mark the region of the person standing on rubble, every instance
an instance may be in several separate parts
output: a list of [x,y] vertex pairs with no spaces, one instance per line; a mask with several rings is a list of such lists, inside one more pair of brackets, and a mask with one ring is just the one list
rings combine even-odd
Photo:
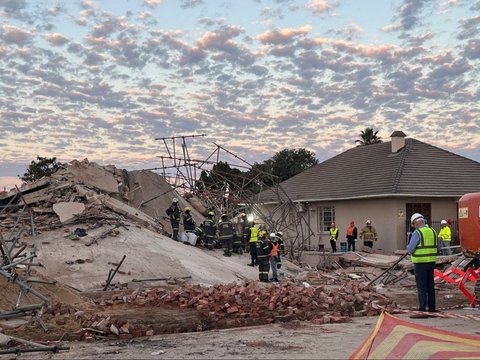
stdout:
[[257,257],[258,264],[259,270],[259,281],[264,282],[269,282],[269,272],[270,268],[269,259],[269,246],[268,242],[266,238],[266,231],[261,229],[258,233],[258,239],[256,243]]
[[372,226],[371,221],[372,220],[367,220],[365,226],[361,229],[360,236],[363,242],[363,245],[367,247],[373,248],[373,242],[378,240],[377,239],[377,234],[376,229]]
[[[418,213],[414,213],[411,217],[411,224],[415,229],[407,246],[408,253],[411,254],[411,260],[414,265],[414,272],[418,295],[419,306],[418,310],[422,312],[439,312],[436,308],[436,303],[434,281],[434,272],[438,248],[439,246],[435,230],[427,225],[424,216]],[[429,316],[426,314],[416,314],[410,316],[414,318],[422,318]]]
[[189,212],[191,211],[189,207],[185,207],[184,210],[183,219],[183,223],[185,232],[194,232],[196,227],[196,225],[191,213]]
[[224,251],[224,256],[230,257],[232,254],[232,248],[233,236],[235,232],[233,226],[232,222],[228,220],[227,214],[221,214],[221,220],[218,225],[219,239],[222,244]]
[[282,231],[278,231],[277,233],[276,231],[276,238],[278,239],[279,247],[279,254],[285,255],[285,251],[284,240],[283,233]]
[[272,273],[272,281],[276,282],[280,281],[278,279],[278,270],[277,265],[279,257],[279,243],[275,233],[271,233],[270,236],[270,240],[268,244],[269,246],[269,256],[270,266]]
[[172,235],[172,239],[176,241],[178,241],[178,237],[180,221],[180,210],[178,206],[178,200],[177,198],[173,198],[172,203],[168,209],[166,210],[166,214],[169,216],[173,234]]
[[335,253],[337,250],[336,244],[338,237],[338,228],[337,228],[335,223],[333,222],[329,230],[330,237],[330,241],[332,252],[333,253]]
[[241,248],[246,251],[247,249],[247,242],[246,240],[250,231],[248,221],[247,214],[242,212],[240,215],[240,223],[239,230],[240,244]]
[[441,220],[441,224],[442,228],[440,230],[438,234],[438,237],[441,242],[442,248],[442,254],[445,255],[452,255],[452,250],[450,249],[451,239],[451,230],[448,224],[447,220]]
[[202,230],[205,235],[206,246],[209,250],[213,250],[214,246],[215,239],[217,228],[214,219],[214,213],[213,211],[209,211],[207,217],[203,222],[201,226]]
[[250,221],[249,231],[247,234],[246,242],[247,240],[249,245],[249,250],[251,257],[251,263],[247,265],[254,267],[258,264],[256,244],[258,240],[258,230],[255,226],[255,222],[253,220],[251,223]]
[[349,227],[347,228],[346,237],[348,246],[347,251],[354,251],[355,253],[355,243],[357,239],[357,228],[356,228],[353,220],[351,220],[350,223]]

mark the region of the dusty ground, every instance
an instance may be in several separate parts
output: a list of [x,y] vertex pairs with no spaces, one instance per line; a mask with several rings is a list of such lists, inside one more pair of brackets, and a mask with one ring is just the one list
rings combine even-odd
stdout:
[[[378,318],[374,317],[354,318],[351,323],[341,324],[318,325],[302,322],[295,322],[252,327],[179,334],[159,335],[146,339],[139,339],[128,342],[121,342],[69,343],[70,351],[56,354],[22,354],[21,358],[54,359],[123,359],[127,358],[138,359],[254,359],[346,359],[366,338],[374,328]],[[398,317],[426,325],[467,334],[478,334],[480,328],[475,320],[430,318],[426,319],[408,319],[408,315],[397,315]],[[472,310],[455,310],[451,313],[480,315],[478,311]]]
[[[251,327],[193,332],[195,326],[203,323],[196,311],[174,307],[148,308],[139,308],[121,304],[97,310],[114,317],[118,316],[150,325],[159,333],[170,327],[180,327],[185,333],[158,335],[148,338],[136,338],[130,341],[104,341],[100,340],[89,343],[72,341],[65,343],[71,349],[57,354],[46,353],[22,354],[22,358],[51,359],[92,359],[99,358],[110,359],[139,358],[146,359],[171,358],[194,359],[246,358],[281,359],[343,359],[348,357],[366,338],[374,328],[378,318],[374,317],[353,318],[350,323],[321,325],[314,325],[308,322],[296,321]],[[40,329],[24,325],[16,329],[19,320],[15,320],[8,329],[6,321],[0,323],[7,334],[33,340],[54,340],[66,339],[65,332],[69,328],[74,329],[79,324],[66,324],[62,326],[56,326],[51,322],[49,334],[44,334]],[[431,318],[410,320],[434,327],[463,333],[480,335],[480,327],[478,322],[473,320]],[[463,295],[457,290],[447,286],[439,286],[437,293],[438,307],[452,307],[460,304],[467,305]],[[417,299],[415,288],[396,287],[384,290],[402,307],[415,307]],[[472,314],[480,317],[480,312],[476,310],[454,309],[445,312],[456,314]],[[400,314],[395,316],[409,320],[407,315]]]

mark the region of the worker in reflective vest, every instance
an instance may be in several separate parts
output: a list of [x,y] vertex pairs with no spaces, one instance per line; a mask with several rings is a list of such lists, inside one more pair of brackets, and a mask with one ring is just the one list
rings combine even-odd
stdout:
[[256,243],[257,255],[257,259],[259,270],[259,280],[262,282],[267,282],[269,281],[268,277],[270,268],[269,259],[269,247],[268,242],[266,239],[266,230],[262,230],[258,232],[258,238]]
[[279,257],[279,243],[275,233],[271,233],[270,235],[269,248],[269,256],[270,266],[272,273],[272,281],[276,282],[280,281],[278,279],[278,271],[277,265]]
[[257,266],[257,254],[256,243],[258,240],[258,230],[255,226],[255,223],[252,221],[250,224],[250,231],[247,235],[247,239],[249,244],[249,248],[251,257],[251,263],[247,265],[254,267],[253,266]]
[[214,220],[214,212],[210,211],[207,216],[207,217],[203,222],[201,227],[205,235],[206,241],[206,246],[209,250],[213,250],[213,249],[215,245],[215,239],[217,228],[217,227]]
[[440,230],[438,234],[438,237],[441,242],[442,248],[442,254],[445,255],[451,255],[453,251],[449,248],[451,243],[451,230],[446,220],[441,220],[441,224],[442,228]]
[[335,253],[337,250],[336,246],[336,242],[338,238],[338,228],[337,228],[335,223],[333,222],[329,230],[330,236],[330,241],[332,252],[333,253]]
[[[419,311],[438,312],[436,305],[434,282],[434,271],[438,248],[437,233],[427,225],[422,214],[416,213],[411,216],[411,224],[415,229],[407,246],[407,250],[411,255],[411,259],[414,266],[415,277],[418,295],[419,307]],[[428,317],[428,315],[419,314],[415,314],[410,317]]]
[[218,225],[219,239],[223,247],[224,251],[224,256],[230,257],[232,254],[232,245],[234,233],[235,232],[233,226],[232,222],[228,220],[227,214],[221,214],[221,220]]

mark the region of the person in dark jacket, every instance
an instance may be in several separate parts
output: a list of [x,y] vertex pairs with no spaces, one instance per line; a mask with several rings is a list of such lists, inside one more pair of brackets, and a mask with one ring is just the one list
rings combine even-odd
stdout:
[[355,245],[358,235],[357,227],[355,225],[353,220],[351,220],[346,232],[346,236],[348,247],[347,251],[355,251]]
[[194,232],[196,227],[196,225],[191,213],[190,214],[190,209],[189,207],[185,207],[184,210],[183,219],[183,223],[185,232]]
[[256,243],[257,257],[258,264],[259,268],[259,281],[264,282],[269,282],[268,276],[269,276],[270,265],[269,260],[269,246],[268,242],[266,238],[266,231],[261,229],[258,233],[258,239]]
[[180,210],[178,206],[178,199],[174,198],[170,207],[166,210],[166,214],[169,216],[173,234],[172,235],[172,239],[176,241],[179,241],[178,237],[180,221]]
[[206,246],[209,250],[213,250],[213,249],[215,245],[215,239],[216,235],[217,227],[214,220],[214,212],[210,211],[207,216],[207,217],[203,222],[201,226],[202,229],[204,234],[205,234]]
[[232,245],[234,233],[235,233],[232,222],[228,220],[227,214],[221,214],[221,220],[218,225],[219,240],[222,244],[224,251],[224,256],[230,257],[232,254]]

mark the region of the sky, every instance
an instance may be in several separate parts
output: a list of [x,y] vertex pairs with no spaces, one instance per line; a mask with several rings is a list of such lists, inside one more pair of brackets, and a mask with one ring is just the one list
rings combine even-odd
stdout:
[[[411,137],[480,162],[479,78],[480,54],[480,0],[81,0],[0,0],[0,187],[10,187],[36,157],[55,157],[62,162],[83,159],[130,170],[161,167],[160,156],[168,156],[162,137],[204,135],[186,139],[191,158],[205,159],[219,145],[250,163],[262,162],[284,148],[307,148],[321,161],[353,147],[362,130],[372,126],[383,140],[389,141],[392,131],[400,130]],[[181,149],[180,140],[175,140],[177,152]],[[171,151],[174,140],[167,140]]]

